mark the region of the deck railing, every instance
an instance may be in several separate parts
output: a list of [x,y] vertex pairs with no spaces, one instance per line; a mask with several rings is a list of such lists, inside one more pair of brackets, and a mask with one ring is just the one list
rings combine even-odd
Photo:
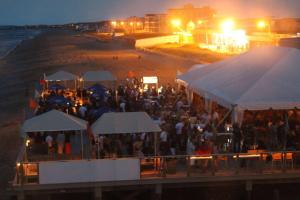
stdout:
[[[230,153],[218,154],[196,155],[185,155],[163,156],[150,156],[138,158],[140,161],[140,179],[163,178],[161,179],[170,178],[183,178],[207,176],[215,177],[226,176],[258,175],[273,174],[296,173],[300,173],[300,151],[278,151],[274,152],[253,151],[246,153]],[[31,162],[26,162],[18,161],[16,168],[16,177],[14,183],[15,185],[30,184],[39,184],[39,161]],[[68,160],[65,162],[72,162],[72,160]],[[112,159],[119,159],[117,158],[109,158]]]

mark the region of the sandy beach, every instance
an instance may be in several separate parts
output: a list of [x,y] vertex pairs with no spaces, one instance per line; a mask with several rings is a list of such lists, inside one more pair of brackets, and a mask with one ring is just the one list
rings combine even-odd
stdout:
[[[24,117],[23,109],[28,103],[28,98],[33,97],[34,85],[42,77],[44,73],[50,74],[59,70],[65,70],[77,74],[81,74],[89,70],[109,70],[120,80],[126,78],[128,71],[133,71],[137,77],[155,75],[159,77],[160,83],[164,84],[169,83],[173,83],[176,76],[177,70],[184,72],[195,63],[187,60],[164,55],[154,54],[143,52],[130,47],[120,40],[102,40],[98,38],[68,31],[53,31],[42,34],[34,39],[25,41],[6,57],[0,61],[0,110],[0,171],[1,169],[0,191],[4,188],[8,181],[12,179],[14,174],[15,159],[20,147],[21,142],[19,138],[19,127]],[[118,56],[118,60],[113,60],[112,56]],[[137,58],[141,55],[141,59]]]

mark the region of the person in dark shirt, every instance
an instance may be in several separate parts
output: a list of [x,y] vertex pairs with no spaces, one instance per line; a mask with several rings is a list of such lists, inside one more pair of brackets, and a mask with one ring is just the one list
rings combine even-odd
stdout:
[[241,150],[241,144],[242,136],[242,132],[238,124],[236,123],[234,123],[233,126],[233,149],[234,153],[239,153]]

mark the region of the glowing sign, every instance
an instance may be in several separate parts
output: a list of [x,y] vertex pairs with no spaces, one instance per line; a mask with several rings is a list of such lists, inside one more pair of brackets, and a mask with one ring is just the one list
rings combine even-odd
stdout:
[[158,82],[158,77],[154,76],[151,76],[147,77],[143,77],[143,83],[146,84],[157,84]]

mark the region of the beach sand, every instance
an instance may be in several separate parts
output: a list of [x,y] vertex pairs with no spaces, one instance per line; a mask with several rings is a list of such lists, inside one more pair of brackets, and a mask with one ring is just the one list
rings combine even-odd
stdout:
[[[49,74],[53,73],[59,70],[65,70],[77,74],[81,74],[89,70],[109,70],[119,79],[126,78],[128,71],[133,71],[138,77],[145,76],[158,76],[161,84],[173,83],[176,76],[177,70],[184,72],[195,63],[184,59],[169,57],[165,55],[153,54],[143,52],[131,48],[123,42],[118,40],[110,41],[103,41],[96,38],[69,31],[54,31],[45,33],[31,40],[25,41],[6,57],[0,61],[0,110],[0,168],[1,172],[0,181],[0,192],[4,188],[8,181],[12,180],[14,173],[15,160],[21,144],[19,136],[19,128],[24,118],[23,108],[28,105],[28,98],[33,97],[34,89],[34,84],[37,83],[44,73]],[[113,56],[118,56],[117,60],[112,59]],[[139,55],[142,59],[137,59]]]

